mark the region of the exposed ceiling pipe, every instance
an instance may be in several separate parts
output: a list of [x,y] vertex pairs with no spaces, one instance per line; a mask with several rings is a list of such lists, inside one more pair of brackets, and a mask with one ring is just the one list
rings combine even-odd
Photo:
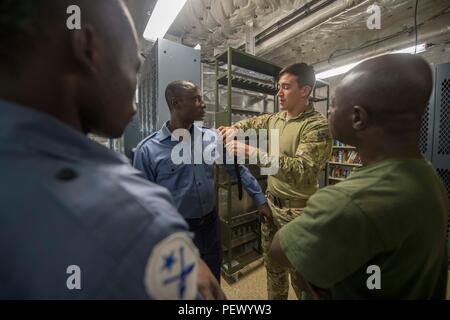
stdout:
[[223,4],[222,6],[221,0],[214,0],[213,2],[212,0],[211,6],[210,13],[219,24],[222,25],[225,21],[227,17],[227,15],[224,11]]
[[233,1],[227,0],[229,1],[224,1],[220,0],[222,6],[225,13],[227,17],[230,17],[232,13],[233,13],[235,8],[234,3]]
[[[345,65],[387,53],[391,51],[404,48],[415,45],[415,39],[413,35],[404,34],[404,35],[386,40],[379,44],[375,45],[340,56],[330,62],[326,61],[315,64],[314,68],[317,73],[324,71],[330,68],[333,68]],[[429,25],[426,29],[420,30],[419,28],[419,32],[418,44],[431,41],[434,42],[445,36],[447,39],[450,35],[450,24],[446,22],[444,27],[440,21],[440,27],[436,27],[435,23]]]
[[344,13],[349,9],[353,9],[369,2],[368,0],[338,0],[320,11],[300,21],[291,27],[279,33],[277,36],[267,39],[256,47],[256,55],[263,55],[272,50],[281,46],[301,33],[316,27],[330,19],[338,16]]

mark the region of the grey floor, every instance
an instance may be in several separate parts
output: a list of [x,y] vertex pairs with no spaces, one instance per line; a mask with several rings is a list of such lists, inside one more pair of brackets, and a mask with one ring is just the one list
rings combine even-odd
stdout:
[[[230,300],[267,300],[266,283],[266,272],[261,260],[248,266],[237,274],[238,280],[236,283],[233,279],[222,278],[221,283],[222,289]],[[296,300],[295,294],[292,288],[290,288],[288,300]],[[447,288],[447,300],[450,300],[450,269],[449,271],[449,277]]]

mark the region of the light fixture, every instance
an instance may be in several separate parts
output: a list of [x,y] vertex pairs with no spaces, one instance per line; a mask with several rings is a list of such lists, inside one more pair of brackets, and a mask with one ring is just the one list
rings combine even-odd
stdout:
[[331,69],[317,74],[316,77],[323,80],[324,79],[336,76],[347,72],[356,66],[356,65],[360,63],[361,62],[356,62],[358,63],[354,63]]
[[[376,55],[360,61],[331,69],[317,74],[316,77],[321,80],[343,74],[349,71],[357,65],[363,61],[376,57],[381,55]],[[402,53],[407,53],[411,54],[420,53],[426,51],[426,43],[423,43],[416,46],[409,47],[404,49],[396,50],[392,51],[387,53],[389,54]]]
[[144,32],[143,36],[145,40],[155,41],[159,38],[164,37],[168,30],[179,13],[187,1],[188,0],[159,0],[156,5],[149,20]]
[[416,54],[426,51],[426,43],[423,43],[416,46],[409,47],[404,49],[394,51],[391,53],[405,53]]

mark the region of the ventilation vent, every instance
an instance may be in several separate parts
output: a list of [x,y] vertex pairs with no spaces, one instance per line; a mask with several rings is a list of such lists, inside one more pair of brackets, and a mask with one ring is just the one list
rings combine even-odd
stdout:
[[[448,196],[448,200],[450,204],[450,170],[444,169],[437,169],[437,172],[438,174],[441,178],[446,188]],[[447,237],[448,237],[450,230],[450,211],[449,213],[448,224],[447,233]]]
[[430,114],[430,107],[428,102],[425,112],[422,117],[421,131],[419,141],[419,147],[422,154],[425,155],[427,152],[429,147],[428,144],[428,136],[430,121],[430,117],[429,112]]
[[438,155],[450,155],[450,79],[445,79],[442,84],[441,109],[438,138]]

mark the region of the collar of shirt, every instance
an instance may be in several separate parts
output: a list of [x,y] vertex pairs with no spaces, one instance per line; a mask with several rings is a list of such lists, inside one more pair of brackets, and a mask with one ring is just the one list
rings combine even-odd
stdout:
[[282,119],[286,121],[290,121],[295,120],[302,118],[307,115],[311,114],[314,110],[314,106],[312,102],[310,102],[307,106],[304,112],[302,112],[298,115],[294,117],[289,118],[287,117],[287,113],[286,111],[278,113],[277,116]]
[[[172,133],[168,127],[169,122],[168,120],[158,132],[156,138],[161,142],[162,142],[170,137],[173,137],[173,140],[178,142],[180,138],[174,137]],[[189,131],[189,132],[191,136],[191,141],[193,138],[193,134],[201,136],[203,134],[203,130],[194,123],[193,123]]]
[[133,170],[126,157],[115,152],[91,140],[81,133],[73,129],[64,123],[46,114],[6,101],[0,100],[0,109],[2,113],[0,120],[0,139],[5,138],[7,142],[23,145],[28,149],[42,152],[52,155],[56,157],[78,161],[81,160],[85,161],[93,160],[99,162],[115,164],[128,164],[122,167],[127,170]]

